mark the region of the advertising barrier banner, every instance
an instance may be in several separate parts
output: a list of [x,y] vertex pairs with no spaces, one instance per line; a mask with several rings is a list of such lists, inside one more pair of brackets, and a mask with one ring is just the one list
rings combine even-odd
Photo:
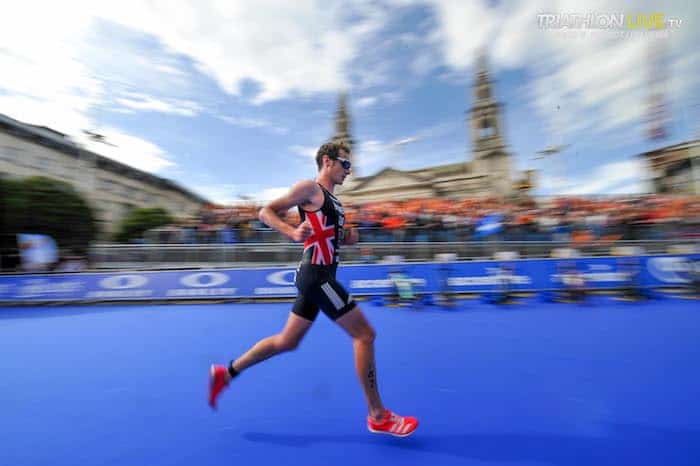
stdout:
[[[562,288],[562,274],[570,273],[574,269],[584,277],[588,288],[612,288],[624,286],[632,281],[642,287],[682,286],[691,282],[691,271],[696,267],[700,255],[659,256],[586,258],[571,260],[547,259],[510,261],[505,263],[496,261],[373,265],[346,265],[338,268],[338,279],[353,295],[376,295],[394,293],[394,283],[389,275],[399,272],[410,280],[416,293],[433,293],[444,292],[461,293],[493,291],[507,286],[510,290],[533,291]],[[87,301],[149,300],[172,300],[218,298],[253,298],[292,297],[296,295],[294,280],[296,269],[291,268],[278,268],[106,273],[34,274],[0,276],[0,302]]]

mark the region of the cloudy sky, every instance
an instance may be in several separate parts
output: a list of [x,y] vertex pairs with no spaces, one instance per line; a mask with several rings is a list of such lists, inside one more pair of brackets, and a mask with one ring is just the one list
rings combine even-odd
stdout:
[[[517,169],[539,169],[538,193],[624,193],[645,190],[643,165],[634,155],[648,149],[697,137],[700,118],[700,7],[693,0],[656,2],[624,1],[546,1],[389,0],[381,1],[241,0],[235,1],[109,1],[13,2],[0,6],[0,113],[22,121],[53,127],[88,145],[81,133],[86,129],[103,133],[115,146],[89,146],[104,155],[173,180],[214,201],[227,204],[245,195],[267,200],[298,179],[316,176],[312,153],[333,132],[332,121],[339,89],[349,94],[358,175],[370,175],[387,166],[409,169],[464,160],[472,153],[464,116],[472,103],[470,88],[479,51],[486,48],[495,78],[497,99],[505,104],[504,127]],[[538,26],[538,14],[588,14],[662,14],[681,23],[662,34],[635,32],[545,29]],[[652,89],[663,89],[668,110],[668,138],[653,142],[645,139],[646,106]],[[562,155],[552,160],[534,160],[536,151],[556,144],[569,144]],[[664,51],[657,60],[650,60],[652,49]],[[663,79],[654,88],[649,85],[652,75]]]

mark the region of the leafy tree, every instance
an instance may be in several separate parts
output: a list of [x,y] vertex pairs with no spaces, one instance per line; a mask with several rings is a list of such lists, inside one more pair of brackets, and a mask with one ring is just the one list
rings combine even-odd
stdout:
[[138,208],[131,211],[121,223],[115,236],[115,239],[120,242],[126,242],[132,239],[139,238],[148,230],[161,226],[171,224],[174,220],[166,210],[162,208]]
[[16,222],[12,214],[17,210],[16,206],[18,201],[17,193],[20,191],[17,182],[9,179],[0,178],[0,270],[5,269],[14,269],[19,260],[18,253],[16,246],[16,233],[14,229]]
[[86,201],[69,183],[44,177],[32,177],[19,180],[2,180],[3,196],[6,200],[4,210],[6,234],[29,233],[50,235],[57,243],[60,248],[71,249],[79,253],[85,253],[90,242],[95,238],[97,231],[94,214]]

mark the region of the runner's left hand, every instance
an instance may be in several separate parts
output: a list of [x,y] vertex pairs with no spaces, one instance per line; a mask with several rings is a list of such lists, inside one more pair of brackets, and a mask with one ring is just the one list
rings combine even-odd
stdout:
[[345,230],[344,243],[346,245],[351,245],[356,244],[359,240],[359,233],[357,229],[355,228],[349,228]]

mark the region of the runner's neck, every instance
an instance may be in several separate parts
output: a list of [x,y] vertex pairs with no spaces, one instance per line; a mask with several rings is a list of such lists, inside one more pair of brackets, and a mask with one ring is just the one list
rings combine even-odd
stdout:
[[334,193],[334,187],[335,185],[330,180],[322,178],[323,177],[317,177],[316,182],[320,185],[327,191],[332,194]]

